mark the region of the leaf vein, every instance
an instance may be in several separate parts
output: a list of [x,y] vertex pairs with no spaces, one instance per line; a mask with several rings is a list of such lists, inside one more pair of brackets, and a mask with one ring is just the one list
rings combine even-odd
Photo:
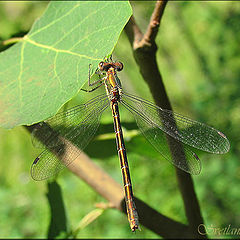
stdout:
[[20,107],[21,109],[23,105],[22,96],[22,79],[23,69],[24,55],[24,51],[26,43],[23,42],[21,49],[20,62],[20,69],[18,77],[18,81],[19,93]]
[[48,28],[62,19],[68,15],[72,13],[72,11],[76,10],[74,9],[80,6],[80,3],[77,4],[70,10],[66,13],[60,17],[56,19],[50,23],[41,28],[40,28],[36,31],[31,34],[30,36],[32,37],[38,33]]
[[47,49],[53,51],[60,53],[65,53],[75,56],[82,58],[84,58],[97,61],[101,60],[102,59],[96,58],[95,58],[81,54],[69,51],[70,50],[66,50],[54,48],[50,46],[35,42],[35,41],[31,39],[26,35],[24,38],[24,40],[30,43],[39,47]]
[[57,45],[59,43],[64,39],[76,29],[78,29],[80,25],[81,25],[86,21],[93,15],[95,15],[105,7],[101,7],[103,8],[100,8],[92,12],[83,19],[65,34],[64,34],[62,38],[60,39],[53,45],[51,46],[53,47]]

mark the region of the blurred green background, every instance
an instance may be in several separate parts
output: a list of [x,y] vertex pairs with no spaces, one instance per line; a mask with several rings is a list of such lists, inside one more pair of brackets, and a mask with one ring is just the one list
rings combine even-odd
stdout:
[[[240,181],[239,153],[240,149],[239,141],[240,137],[240,93],[240,4],[236,2],[173,2],[169,1],[165,10],[157,40],[158,50],[157,55],[159,67],[174,111],[217,128],[227,136],[231,144],[231,151],[224,155],[214,155],[206,153],[200,153],[203,168],[200,176],[193,176],[195,186],[206,227],[226,228],[231,224],[231,228],[240,228],[240,214],[239,206],[240,196],[238,188]],[[11,130],[0,129],[0,238],[43,238],[47,236],[48,227],[50,223],[50,210],[47,198],[47,185],[45,181],[39,182],[32,181],[29,170],[32,162],[40,151],[32,146],[30,135],[22,126]],[[187,223],[181,198],[176,180],[174,167],[161,157],[142,136],[126,138],[126,145],[135,195],[163,214],[183,223]],[[61,187],[70,229],[75,229],[83,217],[96,208],[94,204],[106,201],[87,185],[65,169],[57,179]],[[48,2],[0,2],[0,40],[4,40],[21,35],[29,30],[35,19],[41,16]],[[154,238],[158,236],[142,226],[142,231],[135,234],[131,233],[126,216],[114,209],[108,209],[92,223],[79,232],[78,238]],[[130,45],[124,32],[123,32],[114,52],[114,59],[123,61],[125,67],[123,72],[119,74],[124,88],[129,92],[152,101],[151,95],[139,72],[132,55]],[[93,160],[121,184],[122,180],[115,144],[115,138],[105,141],[96,140],[89,144],[86,151]],[[145,31],[155,3],[149,2],[132,2],[134,16],[141,29]],[[137,128],[133,118],[125,110],[121,110],[121,117],[126,136],[129,130]],[[102,117],[102,123],[97,135],[107,132],[111,132],[112,120],[110,110]],[[94,96],[80,92],[68,105],[68,108]],[[98,152],[102,145],[107,146],[102,151]],[[220,237],[212,234],[213,238]]]

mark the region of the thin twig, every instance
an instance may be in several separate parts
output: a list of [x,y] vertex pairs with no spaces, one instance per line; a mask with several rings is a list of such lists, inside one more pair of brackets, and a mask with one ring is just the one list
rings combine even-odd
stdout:
[[129,25],[125,30],[128,31],[129,29],[128,36],[130,36],[131,35],[134,40],[131,39],[130,41],[133,46],[134,49],[141,48],[145,46],[150,46],[154,44],[155,43],[155,39],[157,35],[161,20],[168,0],[163,0],[165,1],[157,1],[156,4],[155,8],[153,12],[147,29],[145,34],[143,35],[140,29],[136,23],[134,18],[133,16],[130,18]]
[[160,24],[165,8],[168,1],[166,0],[164,1],[157,1],[156,4],[155,8],[153,12],[147,29],[145,34],[144,35],[142,42],[147,42],[145,43],[153,44],[157,35]]

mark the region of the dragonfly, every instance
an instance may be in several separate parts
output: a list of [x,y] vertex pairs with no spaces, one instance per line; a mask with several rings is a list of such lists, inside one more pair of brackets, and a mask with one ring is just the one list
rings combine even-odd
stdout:
[[[88,86],[94,87],[89,92],[93,91],[102,86],[105,86],[106,94],[101,94],[93,98],[84,104],[79,105],[57,114],[53,117],[36,125],[32,133],[33,141],[37,142],[41,142],[45,149],[34,161],[31,168],[31,175],[34,180],[43,180],[55,175],[61,170],[75,160],[93,138],[100,123],[100,119],[103,112],[110,106],[112,113],[118,155],[122,174],[128,220],[132,231],[139,229],[139,218],[134,200],[127,156],[121,124],[119,110],[119,105],[125,107],[134,117],[141,132],[159,153],[166,159],[178,168],[191,174],[199,174],[201,170],[201,163],[196,153],[192,152],[192,147],[198,149],[211,153],[222,154],[229,152],[230,144],[226,136],[221,132],[205,124],[190,119],[182,115],[166,109],[161,108],[151,102],[126,92],[122,88],[118,74],[123,68],[123,63],[119,61],[113,61],[111,57],[105,59],[98,64],[98,68],[95,72],[100,78],[91,84],[89,69]],[[67,161],[64,157],[66,147],[68,156]],[[76,156],[76,149],[75,144],[80,150]]]

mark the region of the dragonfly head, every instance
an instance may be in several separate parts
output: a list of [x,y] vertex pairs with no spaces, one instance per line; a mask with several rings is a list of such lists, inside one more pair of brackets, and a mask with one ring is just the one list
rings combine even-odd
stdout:
[[99,63],[98,66],[99,70],[102,71],[103,71],[107,72],[110,68],[114,68],[117,71],[121,71],[123,68],[123,63],[121,62],[103,62],[103,61]]

